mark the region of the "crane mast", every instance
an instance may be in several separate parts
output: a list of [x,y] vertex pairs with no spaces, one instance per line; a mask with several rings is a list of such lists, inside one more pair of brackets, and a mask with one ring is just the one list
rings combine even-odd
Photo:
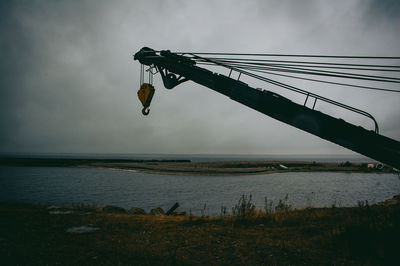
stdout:
[[[382,135],[378,134],[378,126],[374,118],[369,114],[363,111],[344,105],[347,109],[354,110],[372,119],[375,126],[375,131],[366,129],[360,126],[354,125],[341,119],[337,118],[331,116],[303,105],[296,103],[276,93],[251,87],[247,84],[243,82],[225,75],[214,73],[206,69],[196,66],[196,62],[190,58],[185,56],[176,54],[169,51],[158,51],[145,47],[134,55],[134,59],[145,65],[155,68],[161,75],[164,85],[167,89],[171,89],[183,82],[190,80],[220,93],[228,97],[233,100],[260,112],[273,118],[319,137],[396,168],[400,170],[400,142]],[[148,101],[146,108],[151,104]],[[143,115],[149,112],[143,111]],[[322,100],[329,100],[321,97]]]

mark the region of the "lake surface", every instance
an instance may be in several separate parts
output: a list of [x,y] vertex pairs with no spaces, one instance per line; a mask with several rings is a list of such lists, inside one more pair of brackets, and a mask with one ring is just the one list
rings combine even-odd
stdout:
[[177,202],[181,203],[178,210],[200,214],[215,215],[220,213],[221,206],[227,207],[228,212],[237,202],[241,195],[252,195],[255,205],[263,209],[265,197],[276,204],[288,194],[288,201],[293,207],[298,208],[311,206],[316,207],[333,206],[355,206],[360,202],[367,200],[370,204],[384,200],[400,194],[400,179],[396,174],[334,173],[319,172],[303,173],[286,173],[243,176],[183,176],[148,174],[132,171],[80,168],[42,167],[16,167],[0,166],[0,201],[5,201],[50,204],[55,205],[76,205],[80,204],[115,205],[128,209],[133,206],[144,208],[147,211],[156,207],[167,209]]

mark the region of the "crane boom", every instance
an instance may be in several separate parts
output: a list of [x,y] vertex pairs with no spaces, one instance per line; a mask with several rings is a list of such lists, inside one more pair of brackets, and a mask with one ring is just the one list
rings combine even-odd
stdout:
[[167,89],[171,89],[184,81],[191,80],[197,83],[227,96],[231,99],[242,104],[280,121],[324,139],[396,168],[400,170],[400,142],[377,133],[378,130],[376,120],[366,112],[367,116],[373,119],[376,127],[375,132],[323,113],[303,105],[298,104],[280,95],[270,91],[253,88],[245,83],[221,74],[215,73],[203,68],[196,66],[196,62],[185,56],[180,55],[167,51],[156,52],[155,50],[145,47],[134,55],[134,59],[145,65],[154,67],[160,72],[164,85]]

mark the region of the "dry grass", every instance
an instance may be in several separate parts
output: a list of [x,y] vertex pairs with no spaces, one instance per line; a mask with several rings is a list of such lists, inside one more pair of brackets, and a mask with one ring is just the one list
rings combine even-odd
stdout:
[[[128,265],[274,265],[388,265],[398,262],[400,257],[397,251],[397,244],[400,237],[400,205],[370,206],[365,204],[352,208],[334,208],[294,210],[289,208],[277,209],[273,211],[256,210],[223,217],[177,216],[159,216],[101,213],[95,207],[83,206],[73,208],[73,212],[68,214],[49,214],[49,209],[45,206],[6,204],[0,205],[0,256],[2,265],[115,265],[119,264]],[[90,225],[99,229],[91,233],[75,234],[65,232],[69,227]],[[245,204],[251,209],[251,202],[247,196]]]

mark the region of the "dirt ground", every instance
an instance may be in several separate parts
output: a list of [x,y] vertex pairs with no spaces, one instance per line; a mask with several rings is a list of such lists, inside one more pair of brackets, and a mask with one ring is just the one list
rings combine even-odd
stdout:
[[369,206],[365,204],[352,208],[313,208],[301,210],[277,209],[273,212],[257,211],[222,217],[176,216],[154,215],[136,215],[116,209],[87,206],[62,207],[4,203],[0,203],[0,259],[2,265],[397,265],[400,258],[398,250],[398,240],[400,236],[400,205],[396,199],[384,204]]

